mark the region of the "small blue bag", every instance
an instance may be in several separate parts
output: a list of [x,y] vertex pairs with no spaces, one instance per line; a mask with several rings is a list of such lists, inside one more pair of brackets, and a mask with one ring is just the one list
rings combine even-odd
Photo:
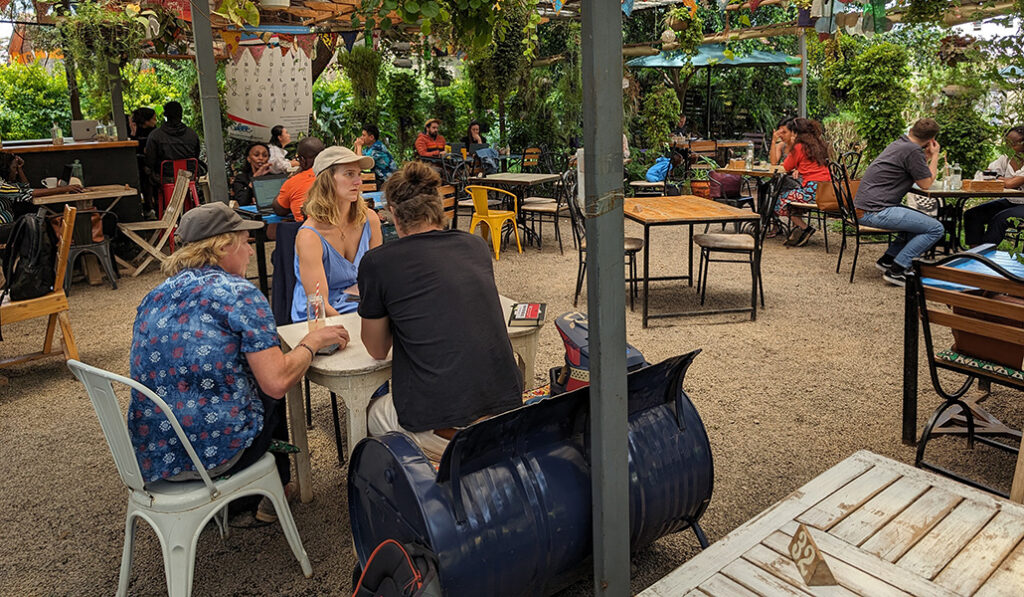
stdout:
[[662,182],[666,180],[671,169],[671,165],[670,158],[666,157],[659,157],[654,164],[647,171],[645,177],[648,182]]

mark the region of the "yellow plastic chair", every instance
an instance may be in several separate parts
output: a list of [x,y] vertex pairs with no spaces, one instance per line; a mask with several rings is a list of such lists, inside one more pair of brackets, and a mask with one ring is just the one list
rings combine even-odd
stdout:
[[[473,200],[474,212],[471,222],[469,232],[473,233],[479,223],[486,224],[490,231],[496,261],[500,259],[501,235],[501,229],[506,221],[511,222],[517,243],[518,251],[522,254],[522,249],[517,224],[517,198],[515,194],[505,190],[491,187],[475,185],[469,185],[464,188],[471,196]],[[488,205],[488,191],[509,195],[512,199],[513,210],[491,210]]]

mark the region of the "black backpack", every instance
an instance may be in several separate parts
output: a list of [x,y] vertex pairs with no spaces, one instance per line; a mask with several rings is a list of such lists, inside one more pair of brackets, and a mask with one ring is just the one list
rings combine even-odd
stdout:
[[9,293],[12,302],[40,297],[52,291],[55,281],[56,237],[46,218],[44,209],[40,209],[36,214],[26,214],[19,217],[15,222],[2,256],[3,272],[5,281],[4,286],[0,291],[0,300]]
[[357,567],[353,575],[354,590],[351,597],[442,597],[437,569],[437,560],[433,552],[417,544],[404,545],[389,538],[376,547],[368,559],[365,568],[361,570]]

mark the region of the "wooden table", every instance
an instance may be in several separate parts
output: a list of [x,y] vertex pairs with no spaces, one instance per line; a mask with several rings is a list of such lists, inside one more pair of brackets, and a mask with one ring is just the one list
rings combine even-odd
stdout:
[[[138,191],[128,185],[98,185],[84,188],[82,193],[67,193],[33,198],[34,205],[73,204],[78,210],[74,234],[74,243],[89,244],[93,243],[92,232],[92,221],[87,210],[92,209],[92,201],[100,199],[114,199],[105,209],[112,210],[121,198],[128,196],[138,196]],[[97,285],[102,283],[102,274],[96,256],[88,253],[83,255],[86,277],[90,285]],[[66,275],[71,276],[70,270]]]
[[963,230],[963,214],[966,201],[973,198],[1017,198],[1024,204],[1024,190],[1006,189],[995,191],[965,190],[955,190],[942,188],[934,186],[926,190],[921,189],[915,185],[909,190],[916,195],[936,200],[940,202],[939,218],[946,227],[949,238],[946,242],[945,251],[948,255],[951,251],[957,251],[968,248],[959,241]]
[[[663,597],[723,595],[830,595],[1021,596],[1024,578],[1024,507],[925,471],[861,450],[817,477],[797,491],[732,532],[641,593],[639,597]],[[805,524],[840,586],[807,587],[788,553],[788,545],[799,523]]]
[[[691,195],[670,197],[624,198],[624,214],[626,218],[642,225],[644,229],[642,327],[647,328],[649,319],[658,318],[738,312],[751,312],[751,320],[756,319],[757,282],[752,283],[752,302],[750,308],[737,308],[679,313],[649,314],[649,280],[686,280],[693,286],[693,228],[694,224],[739,223],[749,222],[753,224],[757,235],[760,230],[760,219],[757,213]],[[651,227],[689,225],[688,246],[688,273],[684,276],[670,276],[650,277],[649,260],[651,250],[650,231]],[[760,249],[759,244],[754,259],[759,268]]]
[[[329,355],[314,357],[306,375],[311,381],[325,387],[339,395],[345,403],[347,428],[346,433],[349,454],[359,441],[367,436],[367,411],[373,392],[391,378],[391,356],[384,360],[376,360],[369,355],[360,339],[361,322],[357,313],[349,313],[328,318],[328,325],[344,325],[350,335],[350,342],[344,349]],[[296,457],[297,481],[302,502],[312,501],[311,469],[306,431],[303,395],[299,383],[287,392],[287,403],[291,440],[300,450]],[[533,381],[539,334],[542,326],[532,327],[508,327],[508,334],[527,384]],[[278,327],[278,333],[283,345],[289,350],[295,347],[308,332],[307,322]],[[500,296],[502,311],[506,319],[515,301],[507,297]]]

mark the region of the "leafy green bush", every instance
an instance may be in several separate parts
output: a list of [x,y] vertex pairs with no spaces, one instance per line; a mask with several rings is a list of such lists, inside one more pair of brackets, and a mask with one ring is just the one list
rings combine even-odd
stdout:
[[53,75],[37,62],[25,65],[16,62],[9,64],[0,64],[0,132],[5,140],[41,138],[49,138],[53,122],[57,122],[65,132],[69,132],[71,118],[66,79],[62,69]]
[[992,141],[996,132],[975,108],[975,97],[949,97],[939,107],[934,116],[941,128],[937,139],[950,163],[957,163],[962,167],[965,176],[970,177],[975,171],[984,169],[991,160],[996,146]]
[[837,115],[825,118],[822,122],[825,132],[825,139],[830,145],[836,158],[850,151],[864,152],[864,142],[858,134],[855,115],[845,111]]
[[910,94],[904,85],[910,76],[906,49],[892,43],[884,42],[867,49],[850,63],[848,84],[857,122],[857,130],[866,142],[864,160],[871,161],[891,142],[903,134],[906,128],[903,113],[910,101]]
[[671,138],[672,127],[678,120],[680,112],[680,104],[674,91],[666,87],[662,87],[649,93],[643,98],[640,115],[644,137],[643,141],[647,148],[659,150],[667,146]]

